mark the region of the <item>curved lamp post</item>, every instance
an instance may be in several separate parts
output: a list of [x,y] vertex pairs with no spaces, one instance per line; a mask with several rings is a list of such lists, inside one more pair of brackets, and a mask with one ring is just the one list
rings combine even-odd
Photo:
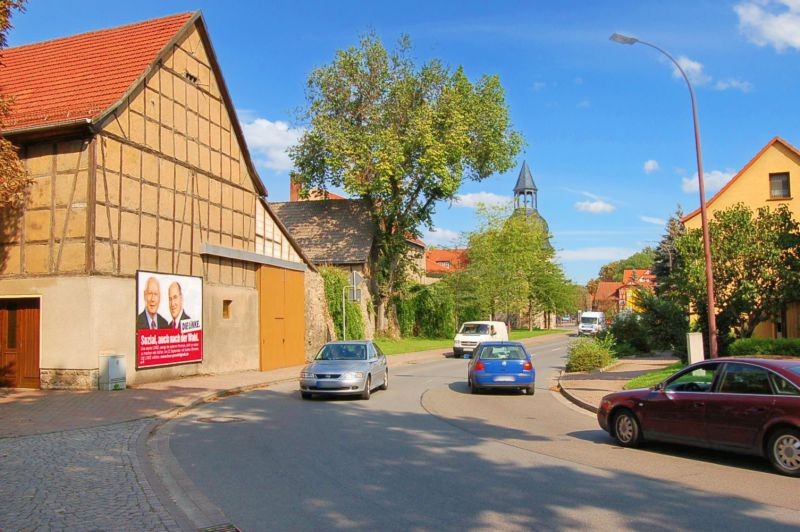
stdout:
[[704,190],[704,182],[699,131],[695,97],[693,88],[686,73],[676,60],[666,51],[655,45],[632,37],[615,33],[610,36],[610,40],[618,43],[631,45],[638,43],[652,48],[662,53],[674,64],[685,80],[689,90],[692,108],[694,127],[700,201],[701,220],[705,260],[705,268],[707,287],[708,325],[710,358],[717,358],[718,353],[717,346],[717,333],[716,328],[714,288],[711,249]]

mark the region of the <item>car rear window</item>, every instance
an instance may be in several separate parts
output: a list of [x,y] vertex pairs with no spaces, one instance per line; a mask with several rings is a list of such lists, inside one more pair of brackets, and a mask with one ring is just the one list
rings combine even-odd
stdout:
[[524,350],[517,346],[488,346],[481,350],[480,357],[482,359],[516,360],[523,360],[526,358]]

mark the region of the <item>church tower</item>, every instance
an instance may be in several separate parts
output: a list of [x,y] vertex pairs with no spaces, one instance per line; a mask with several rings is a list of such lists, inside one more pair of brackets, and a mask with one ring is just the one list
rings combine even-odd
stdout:
[[538,214],[538,205],[537,194],[538,190],[535,184],[531,173],[526,161],[524,161],[516,184],[513,190],[514,196],[514,204],[515,210],[524,208],[527,214],[533,212]]

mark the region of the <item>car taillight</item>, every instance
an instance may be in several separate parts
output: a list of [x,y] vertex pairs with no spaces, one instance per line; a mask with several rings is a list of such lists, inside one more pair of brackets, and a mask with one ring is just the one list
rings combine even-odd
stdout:
[[475,366],[475,370],[478,371],[483,371],[485,370],[485,366],[483,362],[479,360],[479,361],[476,362]]
[[526,360],[523,365],[523,370],[526,371],[531,371],[533,370],[533,366],[531,362]]

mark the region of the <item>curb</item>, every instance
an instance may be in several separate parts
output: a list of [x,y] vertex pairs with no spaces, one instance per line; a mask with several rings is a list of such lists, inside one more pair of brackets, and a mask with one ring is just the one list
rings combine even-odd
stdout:
[[565,388],[561,384],[561,378],[565,372],[563,369],[559,375],[557,387],[562,396],[577,406],[596,414],[599,410],[598,407],[584,401],[572,394]]

